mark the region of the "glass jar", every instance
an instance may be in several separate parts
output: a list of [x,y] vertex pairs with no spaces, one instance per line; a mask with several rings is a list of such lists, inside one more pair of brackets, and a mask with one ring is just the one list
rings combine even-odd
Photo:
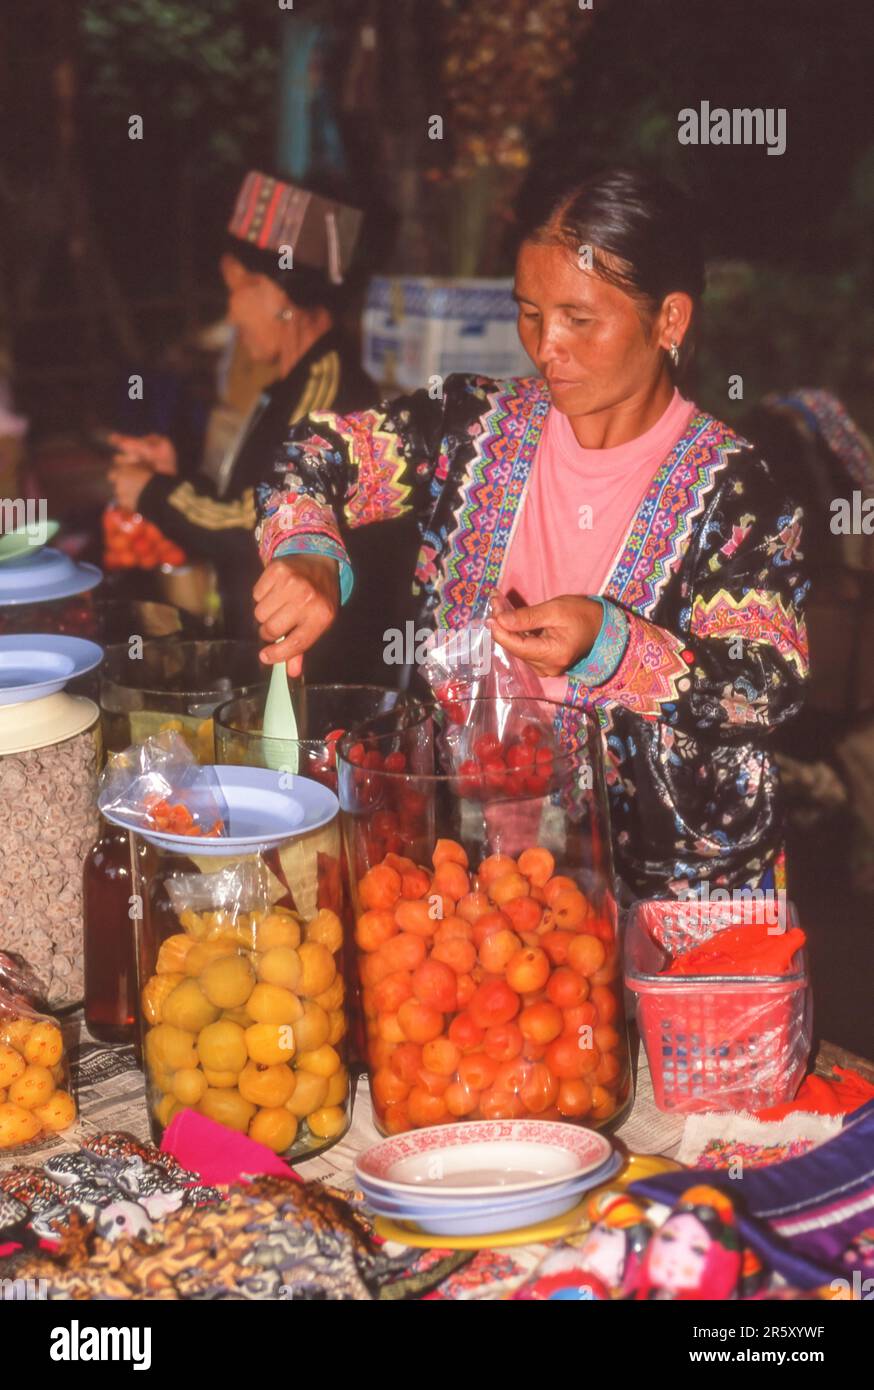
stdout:
[[200,763],[211,763],[214,757],[213,714],[219,704],[251,692],[266,684],[265,668],[259,660],[259,643],[227,640],[177,641],[134,641],[139,634],[132,634],[128,643],[108,647],[101,671],[99,698],[107,749],[115,753],[168,727],[176,728],[185,738]]
[[340,872],[337,816],[324,830],[333,831],[335,855],[301,856],[297,838],[258,853],[211,855],[160,848],[143,836],[132,837],[143,844],[134,870],[141,915],[138,925],[139,1016],[150,1120],[156,1143],[174,1115],[189,1106],[295,1160],[310,1156],[333,1144],[347,1130],[352,1106],[346,1055],[347,1015],[344,975],[344,934],[340,916],[323,902]]
[[[357,729],[364,725],[379,732],[384,726],[393,734],[395,748],[408,748],[417,736],[430,748],[431,730],[430,710],[419,700],[407,693],[374,685],[296,684],[290,688],[300,739],[294,741],[265,738],[262,732],[266,694],[261,693],[230,701],[217,709],[214,718],[217,763],[276,768],[293,753],[298,772],[337,791],[336,738],[326,736]],[[321,866],[319,906],[329,907],[340,916],[350,940],[354,929],[338,821],[297,841],[293,852],[305,868],[307,859]],[[350,1006],[349,1064],[356,1072],[365,1068],[365,1049],[358,974],[352,950],[345,953],[346,983]],[[313,880],[312,870],[303,876]],[[273,751],[270,745],[279,745],[279,751]]]
[[83,996],[83,865],[99,831],[96,801],[98,771],[103,761],[98,707],[88,699],[60,692],[34,700],[0,707],[0,940],[5,949],[19,953],[40,976],[48,1003],[54,1008],[81,1003]]
[[[336,736],[385,718],[389,720],[392,731],[411,726],[430,717],[421,701],[405,692],[373,685],[313,684],[292,684],[291,692],[299,739],[293,741],[264,738],[263,721],[266,692],[229,701],[216,710],[214,720],[217,763],[256,766],[275,766],[293,748],[297,754],[298,771],[337,790],[335,757]],[[271,744],[280,746],[281,756],[271,753]]]
[[491,730],[470,760],[454,734],[405,753],[406,770],[391,771],[392,735],[348,737],[338,747],[339,793],[350,870],[372,1101],[377,1126],[386,1134],[464,1118],[542,1118],[613,1127],[631,1102],[631,1075],[624,1011],[610,836],[599,730],[589,716],[549,702],[528,699],[463,702],[468,725]]

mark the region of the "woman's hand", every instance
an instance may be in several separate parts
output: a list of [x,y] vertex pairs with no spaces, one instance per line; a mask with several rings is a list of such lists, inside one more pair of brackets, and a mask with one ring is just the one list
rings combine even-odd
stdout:
[[255,612],[261,638],[273,644],[260,652],[260,661],[271,665],[285,659],[289,676],[300,676],[303,664],[303,655],[334,622],[340,607],[338,563],[325,556],[298,554],[276,559],[269,563],[254,588]]
[[115,467],[126,466],[136,466],[145,467],[153,472],[170,476],[176,475],[178,471],[177,457],[175,447],[169,439],[156,433],[139,437],[113,433],[108,436],[109,442],[118,450],[112,462]]
[[566,595],[535,605],[505,611],[488,623],[494,639],[508,652],[526,661],[539,676],[548,677],[561,675],[590,652],[601,626],[603,613],[600,604],[586,597]]
[[137,511],[140,496],[144,488],[154,475],[150,468],[132,464],[124,467],[113,467],[108,475],[117,504],[133,512]]

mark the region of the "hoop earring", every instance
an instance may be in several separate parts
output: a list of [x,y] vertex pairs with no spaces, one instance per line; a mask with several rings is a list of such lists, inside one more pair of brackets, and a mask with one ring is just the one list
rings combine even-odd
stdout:
[[290,321],[293,317],[293,309],[289,308],[284,308],[277,313],[276,317],[281,321]]
[[679,349],[676,341],[672,341],[668,352],[671,362],[674,368],[678,367],[679,363]]

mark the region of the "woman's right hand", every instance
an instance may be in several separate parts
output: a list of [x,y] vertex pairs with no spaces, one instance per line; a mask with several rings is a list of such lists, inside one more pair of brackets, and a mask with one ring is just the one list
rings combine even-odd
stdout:
[[269,665],[285,660],[289,677],[297,677],[302,673],[303,655],[333,623],[340,607],[338,562],[326,556],[299,554],[274,559],[266,566],[253,591],[260,638],[272,644],[260,653],[261,661]]
[[108,436],[109,443],[115,447],[117,452],[113,460],[114,466],[138,465],[150,468],[153,472],[169,476],[177,475],[178,468],[176,450],[170,439],[157,434],[142,436],[129,436],[117,433],[113,433]]

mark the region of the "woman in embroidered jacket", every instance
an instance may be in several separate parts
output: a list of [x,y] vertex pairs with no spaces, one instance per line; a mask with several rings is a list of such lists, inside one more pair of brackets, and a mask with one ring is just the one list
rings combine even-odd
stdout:
[[704,271],[690,210],[676,190],[628,170],[611,170],[565,190],[534,211],[520,241],[515,280],[520,336],[541,377],[501,380],[451,375],[440,391],[421,390],[369,411],[313,415],[292,429],[272,481],[259,488],[259,542],[265,570],[254,592],[265,661],[287,660],[290,673],[300,672],[303,653],[331,623],[353,582],[335,520],[342,512],[354,527],[414,510],[423,537],[415,576],[425,622],[457,629],[481,613],[495,588],[523,605],[493,623],[494,637],[530,663],[550,697],[596,714],[605,740],[617,871],[640,896],[700,889],[783,886],[780,789],[768,738],[800,705],[807,670],[800,509],[785,495],[751,445],[681,396],[674,383],[687,360]]

